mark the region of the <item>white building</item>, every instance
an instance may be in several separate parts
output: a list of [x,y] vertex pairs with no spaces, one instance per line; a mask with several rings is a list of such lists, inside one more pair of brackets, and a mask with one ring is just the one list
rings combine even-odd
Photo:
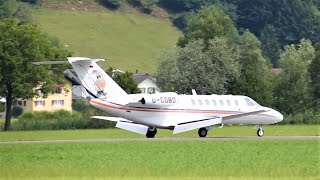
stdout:
[[148,74],[133,74],[133,79],[137,82],[138,86],[138,87],[141,91],[142,94],[153,94],[159,92],[159,88],[158,88],[154,79],[153,77]]

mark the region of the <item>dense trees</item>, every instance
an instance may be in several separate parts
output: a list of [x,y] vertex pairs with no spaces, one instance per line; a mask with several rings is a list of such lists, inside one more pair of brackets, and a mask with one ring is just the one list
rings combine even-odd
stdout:
[[1,71],[0,76],[0,96],[6,97],[6,103],[7,107],[6,112],[6,118],[4,130],[10,129],[11,111],[12,101],[19,98],[27,99],[35,96],[39,96],[39,90],[45,96],[49,93],[54,91],[54,85],[59,84],[64,84],[63,67],[55,66],[36,66],[31,63],[34,61],[38,61],[64,59],[70,54],[64,50],[54,47],[51,44],[45,35],[34,25],[28,24],[19,25],[17,21],[13,20],[0,21],[0,67]]
[[272,103],[272,89],[273,87],[271,81],[271,73],[270,69],[271,65],[269,61],[262,56],[261,45],[258,39],[250,32],[246,31],[239,39],[239,46],[238,44],[239,53],[238,60],[241,66],[241,73],[239,77],[233,82],[230,88],[230,92],[233,94],[240,94],[247,95],[258,101],[261,104],[270,106]]
[[301,40],[300,44],[296,45],[286,46],[284,51],[281,55],[280,60],[280,64],[283,70],[283,72],[279,75],[274,92],[275,92],[275,100],[274,105],[285,113],[293,113],[302,112],[309,108],[312,104],[311,85],[310,81],[311,81],[309,72],[308,71],[309,63],[313,60],[315,51],[310,40]]
[[[276,27],[273,23],[267,24],[260,28],[258,36],[262,40],[262,45],[256,36],[248,30],[240,29],[240,36],[229,17],[218,8],[212,6],[210,7],[205,7],[192,15],[186,23],[187,27],[185,30],[184,37],[178,43],[182,47],[176,47],[168,50],[159,58],[157,83],[162,90],[169,91],[177,91],[181,93],[190,93],[192,89],[196,89],[199,94],[222,93],[227,93],[248,95],[256,100],[263,105],[272,106],[277,109],[286,114],[292,114],[290,123],[295,122],[291,119],[298,118],[297,122],[312,123],[320,121],[312,119],[312,117],[317,117],[318,110],[316,105],[319,105],[320,80],[319,76],[320,68],[320,43],[316,47],[316,52],[312,44],[312,41],[303,39],[296,45],[286,45],[280,55],[283,44],[281,33],[278,26]],[[282,68],[282,72],[278,75],[271,74],[271,60],[273,64]],[[268,1],[261,3],[266,5]],[[301,119],[301,117],[306,117],[306,119]],[[254,2],[259,4],[259,1]]]
[[309,71],[311,79],[312,89],[312,90],[316,105],[320,106],[320,42],[316,44],[315,51],[315,57],[312,61],[309,67]]
[[157,83],[162,91],[177,91],[180,93],[190,94],[192,89],[194,89],[200,94],[226,93],[226,89],[227,83],[239,75],[239,65],[235,57],[235,52],[232,47],[225,38],[216,37],[208,41],[208,45],[205,44],[203,40],[192,40],[183,48],[178,47],[176,48],[170,49],[159,58],[159,63],[157,75]]
[[228,15],[218,8],[214,6],[210,6],[202,9],[188,22],[187,30],[184,37],[179,39],[178,44],[183,47],[186,44],[192,39],[203,39],[205,44],[208,45],[209,40],[215,37],[224,37],[229,43],[234,42],[235,38],[237,35],[237,31],[232,21]]
[[16,10],[16,0],[3,0],[1,1],[0,2],[0,20],[3,19],[7,18],[12,17],[14,13]]
[[274,67],[278,67],[278,60],[280,55],[280,51],[285,45],[296,44],[303,38],[309,39],[314,43],[320,41],[320,20],[319,1],[315,0],[253,0],[223,0],[160,0],[159,4],[163,7],[175,13],[171,18],[174,24],[179,28],[186,32],[187,22],[192,15],[204,6],[213,5],[226,13],[233,21],[241,32],[247,29],[258,37],[262,43],[263,54],[270,59]]

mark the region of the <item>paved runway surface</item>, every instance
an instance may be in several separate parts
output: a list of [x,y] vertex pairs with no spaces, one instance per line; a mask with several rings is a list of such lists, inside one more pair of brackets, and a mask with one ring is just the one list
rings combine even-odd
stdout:
[[100,142],[134,142],[155,141],[221,141],[221,140],[225,141],[232,140],[236,141],[243,140],[320,140],[320,136],[268,136],[262,137],[246,136],[242,136],[240,137],[214,137],[198,138],[200,137],[194,138],[156,138],[152,139],[142,138],[132,138],[110,139],[90,139],[68,140],[46,140],[24,141],[16,141],[4,142],[0,142],[0,144],[31,144],[52,143],[79,143]]

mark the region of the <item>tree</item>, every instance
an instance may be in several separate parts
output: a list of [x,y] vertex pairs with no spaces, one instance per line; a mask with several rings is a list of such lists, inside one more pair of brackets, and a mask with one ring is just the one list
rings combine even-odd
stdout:
[[0,3],[0,20],[7,18],[13,17],[12,16],[16,10],[16,0],[1,0]]
[[199,39],[203,39],[207,47],[209,43],[209,40],[215,37],[224,37],[229,43],[234,42],[237,35],[237,31],[232,21],[228,15],[221,9],[214,6],[209,6],[211,7],[206,7],[200,10],[197,15],[192,18],[188,23],[187,30],[183,38],[178,41],[178,45],[183,47],[192,39],[198,40]]
[[272,63],[273,67],[278,67],[278,63],[280,55],[281,46],[278,40],[279,40],[277,31],[276,30],[273,25],[269,25],[269,24],[265,26],[260,33],[260,38],[262,45],[263,54],[270,59],[271,63]]
[[43,92],[44,97],[49,93],[54,91],[54,86],[57,84],[64,84],[63,67],[55,66],[36,66],[31,63],[34,61],[40,61],[61,59],[65,59],[69,54],[67,51],[53,47],[45,36],[35,25],[29,24],[18,25],[17,20],[5,20],[0,22],[0,67],[1,71],[0,80],[0,96],[6,97],[6,113],[4,130],[9,130],[11,122],[11,113],[12,101],[19,98],[28,99],[39,95],[39,91]]
[[238,57],[240,64],[241,68],[240,75],[234,82],[230,88],[230,92],[233,94],[241,94],[249,96],[256,100],[264,105],[271,105],[272,101],[272,89],[273,87],[271,81],[270,67],[271,65],[269,61],[262,56],[261,45],[258,39],[250,32],[246,31],[240,38],[239,49],[239,57]]
[[177,65],[176,65],[179,54],[180,48],[176,47],[167,50],[163,53],[161,55],[158,59],[157,70],[157,78],[156,76],[157,81],[156,82],[161,91],[168,92],[172,92],[177,90],[178,88],[178,84],[176,83],[179,75],[178,72]]
[[317,43],[315,48],[316,52],[315,53],[315,57],[312,61],[309,67],[309,72],[311,77],[311,81],[313,94],[318,105],[320,105],[320,70],[320,42],[318,43]]
[[242,0],[228,0],[228,2],[234,3],[237,7],[237,16],[238,14],[237,24],[239,28],[248,29],[258,37],[267,24],[273,25],[278,33],[279,41],[282,47],[287,44],[298,44],[300,39],[305,38],[309,39],[313,42],[318,42],[320,39],[320,33],[318,33],[320,30],[320,15],[318,10],[316,9],[318,1],[308,0],[304,1],[300,0]]
[[107,71],[107,72],[113,79],[125,92],[126,90],[126,93],[131,94],[139,93],[141,92],[136,81],[133,79],[132,74],[132,73],[127,71],[124,73],[113,73],[113,68],[110,67]]
[[274,105],[280,110],[284,112],[289,114],[293,113],[302,112],[310,107],[312,100],[310,84],[310,75],[308,69],[309,63],[313,60],[315,51],[310,40],[300,40],[300,44],[296,45],[286,46],[283,53],[280,56],[280,65],[284,71],[279,75],[274,91],[275,97],[274,101]]
[[193,88],[200,94],[224,93],[226,90],[227,83],[232,80],[238,75],[239,69],[239,65],[235,57],[235,53],[231,45],[227,43],[226,39],[217,37],[208,41],[209,45],[207,48],[203,40],[191,40],[184,48],[178,47],[165,52],[159,59],[157,71],[157,83],[160,89],[166,91],[176,91],[187,94],[190,93]]

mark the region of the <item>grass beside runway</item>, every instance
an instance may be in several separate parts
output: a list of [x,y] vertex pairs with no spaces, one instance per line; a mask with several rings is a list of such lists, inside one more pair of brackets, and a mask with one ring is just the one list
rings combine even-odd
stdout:
[[[0,131],[0,141],[10,141],[33,140],[63,140],[86,139],[93,139],[116,138],[144,138],[145,136],[123,130],[119,129],[97,129],[95,130],[69,130],[47,131],[14,131],[6,132]],[[269,125],[267,126],[263,126],[264,131],[266,136],[320,136],[320,125]],[[218,126],[214,126],[212,131],[209,131],[208,137],[241,136],[256,136],[257,129],[253,126],[226,126],[223,128],[218,128]],[[174,135],[173,136],[172,131],[168,130],[159,130],[155,138],[162,137],[198,137],[196,130]]]
[[164,142],[154,141],[132,142],[85,143],[41,144],[30,144],[0,145],[0,179],[96,179],[150,179],[154,178],[173,179],[206,179],[220,178],[225,179],[260,179],[264,178],[277,179],[320,179],[320,140],[289,140],[291,141],[280,140],[276,141],[176,141]]

